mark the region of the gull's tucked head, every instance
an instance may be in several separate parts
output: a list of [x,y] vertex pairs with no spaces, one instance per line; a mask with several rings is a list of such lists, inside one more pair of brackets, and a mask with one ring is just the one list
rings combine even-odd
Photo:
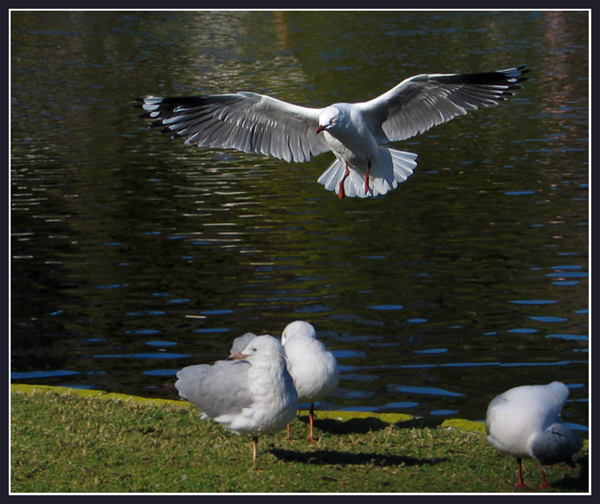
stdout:
[[290,338],[295,336],[302,337],[306,337],[315,339],[317,338],[316,333],[314,327],[310,323],[303,321],[298,320],[291,323],[286,326],[282,334],[281,341],[283,346]]

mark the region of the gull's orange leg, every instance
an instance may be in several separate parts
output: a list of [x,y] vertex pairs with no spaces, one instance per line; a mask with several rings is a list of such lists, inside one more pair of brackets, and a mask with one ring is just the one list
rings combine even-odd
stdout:
[[254,470],[257,470],[257,451],[258,437],[254,437],[252,440],[253,458],[253,466]]
[[313,434],[314,424],[314,405],[315,404],[311,403],[311,407],[309,413],[309,434],[307,438],[308,441],[313,442],[318,441],[318,439],[314,438]]
[[365,194],[368,194],[369,186],[369,181],[370,173],[372,166],[372,164],[370,160],[368,160],[368,165],[367,170],[365,176]]
[[523,487],[525,486],[523,481],[522,474],[522,460],[521,458],[517,458],[518,468],[518,482],[516,486],[517,487]]
[[345,197],[344,184],[345,181],[347,177],[348,177],[350,173],[348,165],[346,165],[346,170],[344,175],[338,186],[338,196],[341,200]]

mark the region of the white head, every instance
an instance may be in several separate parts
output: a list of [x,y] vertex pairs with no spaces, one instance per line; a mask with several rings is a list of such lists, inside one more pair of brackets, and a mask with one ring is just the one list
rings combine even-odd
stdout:
[[343,113],[341,109],[335,106],[329,106],[322,111],[319,117],[319,124],[316,130],[317,134],[324,130],[331,130],[336,128],[336,126],[339,126]]
[[230,355],[229,360],[237,360],[242,359],[251,361],[256,360],[272,360],[278,357],[284,357],[284,351],[281,343],[275,337],[268,335],[264,335],[262,336],[258,336],[251,340],[245,348],[239,353]]
[[304,321],[295,321],[287,325],[282,334],[281,341],[282,344],[285,345],[286,341],[293,337],[298,336],[311,338],[316,339],[316,332],[314,328],[310,323]]

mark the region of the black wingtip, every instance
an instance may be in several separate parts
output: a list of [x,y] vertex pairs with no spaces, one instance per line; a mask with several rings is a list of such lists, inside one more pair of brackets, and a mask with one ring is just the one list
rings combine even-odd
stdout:
[[518,77],[517,78],[517,82],[528,80],[528,77],[524,77],[524,75],[530,72],[530,68],[527,67],[527,65],[520,65],[514,68],[520,72],[520,73]]

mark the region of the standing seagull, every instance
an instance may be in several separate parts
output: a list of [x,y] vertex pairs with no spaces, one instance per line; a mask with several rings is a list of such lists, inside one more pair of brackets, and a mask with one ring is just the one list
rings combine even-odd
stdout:
[[[298,396],[298,404],[310,402],[309,419],[309,430],[308,441],[317,441],[314,437],[314,403],[331,394],[337,386],[339,381],[339,370],[335,356],[329,351],[325,345],[316,339],[316,333],[314,328],[310,323],[303,321],[294,321],[286,326],[280,338],[284,349],[287,368],[293,380]],[[257,336],[252,333],[247,333],[233,341],[233,345],[230,351],[232,355],[250,343]],[[288,438],[290,438],[291,431],[289,423],[287,427]]]
[[[331,394],[337,386],[339,381],[339,370],[335,356],[330,352],[324,344],[316,339],[316,333],[314,328],[310,323],[302,321],[294,321],[286,326],[282,334],[281,341],[284,347],[288,369],[293,379],[298,395],[299,404],[310,401],[308,441],[316,441],[313,435],[314,411],[314,404],[321,399]],[[287,430],[289,439],[291,434],[289,424]]]
[[559,415],[569,394],[569,390],[565,384],[556,381],[547,385],[523,386],[513,388],[494,398],[489,405],[486,417],[487,440],[497,449],[517,458],[518,468],[518,487],[524,487],[522,475],[522,458],[532,458],[540,464],[542,475],[542,489],[548,488],[544,466],[564,462],[575,468],[572,456],[580,450],[583,444],[582,439],[565,426]]
[[203,419],[212,418],[226,429],[240,435],[252,438],[253,466],[257,470],[257,447],[259,435],[280,431],[295,418],[297,409],[297,394],[291,377],[287,370],[283,347],[277,339],[271,336],[266,335],[253,338],[241,353],[232,354],[227,361],[218,361],[212,365],[205,364],[186,367],[179,371],[175,385],[181,397],[188,400],[201,410]]
[[335,191],[340,198],[347,196],[365,197],[383,195],[408,178],[416,166],[416,154],[383,147],[388,142],[404,140],[474,109],[496,105],[522,86],[527,70],[524,65],[492,72],[463,74],[422,74],[406,79],[385,93],[369,101],[356,103],[337,103],[324,108],[313,108],[294,105],[266,95],[248,92],[188,97],[146,97],[141,99],[145,118],[154,119],[152,125],[184,137],[186,142],[205,147],[229,148],[276,157],[286,161],[303,162],[320,153],[332,151],[337,158],[318,180],[326,189]]

